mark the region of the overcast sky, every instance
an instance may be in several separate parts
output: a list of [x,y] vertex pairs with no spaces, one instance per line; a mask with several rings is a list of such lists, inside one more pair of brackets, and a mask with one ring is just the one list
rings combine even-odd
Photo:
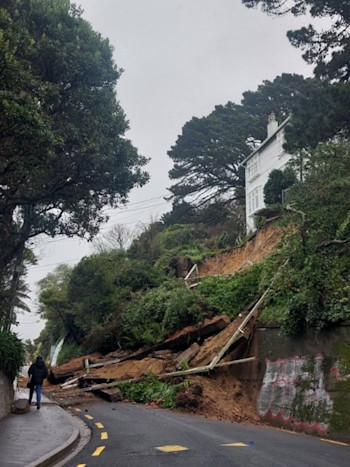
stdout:
[[[131,193],[129,209],[112,213],[109,225],[121,223],[133,229],[139,222],[146,223],[172,208],[163,198],[170,184],[167,174],[172,164],[167,152],[175,142],[184,124],[194,116],[200,117],[207,115],[219,104],[226,104],[229,100],[239,104],[245,90],[255,90],[264,79],[272,80],[282,73],[297,73],[310,76],[313,69],[302,60],[300,50],[293,48],[286,37],[286,30],[296,28],[305,23],[305,18],[272,18],[256,10],[249,10],[238,0],[79,0],[75,3],[85,10],[83,15],[102,36],[109,38],[117,65],[125,70],[117,85],[118,98],[131,125],[127,135],[142,154],[152,159],[146,168],[152,177],[148,185]],[[44,325],[34,312],[36,308],[36,282],[54,270],[58,263],[66,262],[73,266],[84,256],[93,252],[89,243],[72,239],[53,239],[41,238],[36,241],[36,252],[39,258],[38,265],[30,268],[28,278],[31,290],[33,312],[18,315],[19,326],[13,330],[22,338],[37,338]],[[103,228],[104,232],[108,231],[108,225]]]

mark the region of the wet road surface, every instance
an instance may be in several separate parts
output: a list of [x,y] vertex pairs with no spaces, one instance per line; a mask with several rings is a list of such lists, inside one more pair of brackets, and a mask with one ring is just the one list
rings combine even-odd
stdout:
[[92,467],[96,466],[107,467],[132,467],[185,466],[189,467],[206,466],[226,467],[230,466],[293,467],[348,467],[350,463],[350,445],[338,444],[303,434],[296,434],[271,428],[218,421],[133,404],[101,402],[95,405],[75,409],[77,414],[88,424],[92,432],[91,440],[79,454],[65,464],[69,467]]

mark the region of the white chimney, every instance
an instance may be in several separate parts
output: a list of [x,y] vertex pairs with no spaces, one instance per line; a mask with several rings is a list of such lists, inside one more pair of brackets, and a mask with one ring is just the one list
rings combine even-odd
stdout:
[[268,118],[267,133],[267,137],[269,137],[276,131],[278,127],[278,123],[275,115],[273,111],[269,116]]

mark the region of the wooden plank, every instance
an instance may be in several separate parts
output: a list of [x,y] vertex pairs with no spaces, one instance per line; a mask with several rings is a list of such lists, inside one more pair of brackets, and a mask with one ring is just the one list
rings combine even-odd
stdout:
[[96,368],[101,367],[107,365],[118,363],[119,363],[125,359],[115,359],[106,361],[102,361],[98,363],[92,364],[89,363],[88,368]]
[[[193,368],[186,370],[179,371],[163,374],[165,375],[160,375],[161,377],[172,376],[183,376],[191,374],[197,374],[206,372],[210,372],[213,368],[212,367],[211,369],[209,365],[201,367]],[[244,363],[255,360],[256,357],[252,356],[254,357],[249,357],[228,362],[219,363],[214,366],[214,368],[234,365]]]
[[[63,389],[64,388],[78,381],[80,377],[76,377],[72,379],[66,381],[60,385]],[[85,377],[87,375],[85,374],[81,377]]]
[[67,384],[64,388],[63,386],[62,389],[69,389],[74,387],[78,387],[78,383],[73,383],[68,385]]
[[221,350],[218,355],[214,357],[212,361],[209,365],[210,369],[214,368],[216,364],[220,361],[223,356],[231,346],[238,338],[243,331],[243,329],[250,320],[255,312],[257,311],[259,307],[263,302],[267,294],[271,290],[268,287],[263,294],[254,306],[237,330]]
[[123,400],[122,394],[119,388],[112,388],[108,389],[98,389],[94,391],[94,394],[100,397],[109,402],[118,402]]
[[180,370],[182,365],[186,364],[198,353],[200,348],[199,343],[195,342],[178,356],[174,359],[175,367],[179,370]]
[[288,258],[285,263],[281,266],[279,268],[276,273],[273,277],[269,287],[265,291],[244,320],[234,334],[229,340],[216,357],[212,361],[209,365],[209,368],[212,369],[220,360],[226,352],[231,346],[238,338],[241,333],[243,333],[243,329],[250,320],[255,312],[257,312],[258,309],[263,302],[267,294],[271,289],[272,285],[276,279],[281,269],[289,262]]
[[188,280],[194,271],[196,271],[196,272],[198,276],[198,268],[197,264],[194,264],[191,269],[188,273],[184,279],[186,281]]

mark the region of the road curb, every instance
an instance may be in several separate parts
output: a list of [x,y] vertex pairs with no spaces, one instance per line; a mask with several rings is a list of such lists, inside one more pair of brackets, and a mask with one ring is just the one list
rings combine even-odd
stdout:
[[67,455],[74,447],[78,443],[80,436],[80,431],[78,427],[73,427],[73,433],[69,439],[63,444],[59,447],[55,449],[49,454],[43,456],[37,460],[27,465],[27,467],[44,467],[52,465],[56,461],[61,459]]

